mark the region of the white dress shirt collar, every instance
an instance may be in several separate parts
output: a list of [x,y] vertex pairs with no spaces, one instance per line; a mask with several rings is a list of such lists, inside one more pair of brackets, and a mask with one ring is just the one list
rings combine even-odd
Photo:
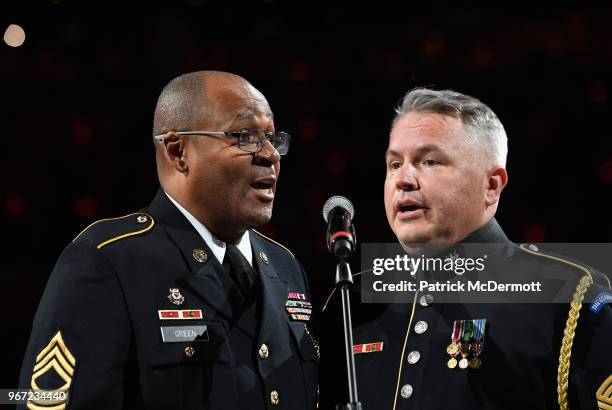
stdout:
[[[217,238],[198,220],[177,202],[168,194],[166,194],[170,200],[187,219],[193,226],[211,250],[219,262],[222,265],[226,249],[226,243]],[[248,230],[245,232],[237,245],[238,248],[252,267],[252,252]]]

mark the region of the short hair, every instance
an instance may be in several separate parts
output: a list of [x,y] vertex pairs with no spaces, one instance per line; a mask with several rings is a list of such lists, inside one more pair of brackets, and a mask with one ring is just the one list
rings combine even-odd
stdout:
[[504,128],[497,116],[490,107],[473,97],[451,90],[434,90],[426,88],[415,88],[405,95],[400,106],[396,108],[396,115],[393,120],[392,127],[396,124],[399,119],[409,112],[422,112],[444,114],[460,119],[468,137],[475,146],[482,148],[487,158],[505,167],[508,149],[507,144],[507,136]]
[[207,120],[211,114],[211,109],[206,90],[207,79],[214,76],[223,77],[228,77],[245,80],[241,77],[231,73],[216,71],[197,71],[178,76],[170,81],[162,90],[156,104],[153,125],[153,135],[163,134],[172,131],[182,131],[190,129],[196,123]]

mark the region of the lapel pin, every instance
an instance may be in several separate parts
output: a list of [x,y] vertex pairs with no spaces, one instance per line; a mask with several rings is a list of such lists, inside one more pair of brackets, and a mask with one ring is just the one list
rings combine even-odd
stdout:
[[170,292],[167,298],[173,304],[177,305],[181,305],[184,301],[185,299],[178,288],[170,288],[169,291]]
[[148,219],[147,216],[143,215],[139,215],[137,218],[137,222],[142,224],[147,222]]
[[261,259],[266,265],[269,264],[268,258],[266,254],[262,251],[260,251],[259,255]]
[[193,252],[193,256],[195,260],[201,263],[206,262],[208,254],[202,249],[194,249]]

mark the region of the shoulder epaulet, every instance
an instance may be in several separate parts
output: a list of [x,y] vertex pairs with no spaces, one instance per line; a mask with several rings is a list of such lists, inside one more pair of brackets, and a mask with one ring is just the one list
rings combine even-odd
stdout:
[[128,215],[116,218],[101,219],[91,224],[75,237],[74,242],[78,240],[87,240],[92,243],[99,249],[111,243],[124,238],[144,233],[152,229],[155,223],[154,218],[145,213],[134,213]]
[[546,253],[539,249],[536,245],[530,244],[522,244],[518,246],[521,250],[529,254],[537,256],[550,260],[559,262],[573,267],[577,269],[583,273],[591,277],[591,271],[588,267],[570,259],[556,255]]
[[251,230],[263,238],[267,240],[280,247],[290,254],[293,258],[295,258],[294,254],[287,248],[281,244],[272,239],[253,229]]
[[612,289],[612,285],[609,278],[602,273],[586,265],[567,257],[544,252],[535,245],[533,244],[522,244],[518,247],[524,252],[568,265],[573,267],[590,277],[593,282],[605,286],[609,289]]
[[[328,305],[332,298],[335,293],[336,288],[334,288],[329,295],[325,301],[321,310],[322,312],[325,311]],[[362,271],[351,275],[352,277],[353,278],[354,278],[363,274],[366,273],[372,272],[372,270],[370,269],[368,270]]]

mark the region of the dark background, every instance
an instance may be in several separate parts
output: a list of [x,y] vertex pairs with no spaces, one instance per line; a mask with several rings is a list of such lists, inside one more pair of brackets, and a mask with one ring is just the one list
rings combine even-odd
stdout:
[[450,88],[478,97],[493,108],[505,126],[509,139],[509,181],[496,216],[512,240],[519,242],[610,242],[609,194],[612,181],[610,74],[612,67],[612,8],[580,5],[545,7],[512,5],[479,7],[457,3],[397,4],[378,1],[365,4],[278,0],[257,1],[183,0],[154,3],[55,1],[1,1],[0,30],[15,22],[26,30],[26,41],[19,49],[0,44],[2,143],[0,203],[3,240],[0,298],[3,314],[1,388],[14,388],[36,306],[58,254],[79,231],[97,219],[128,214],[148,204],[157,188],[151,133],[152,114],[157,95],[165,83],[181,73],[204,69],[226,70],[244,76],[266,95],[275,113],[277,128],[294,134],[290,155],[283,158],[273,222],[261,230],[289,247],[309,271],[315,302],[320,302],[332,287],[334,262],[326,253],[321,206],[331,194],[344,194],[355,203],[357,236],[361,242],[388,242],[394,239],[388,227],[383,207],[384,156],[393,109],[406,91],[415,86]]

